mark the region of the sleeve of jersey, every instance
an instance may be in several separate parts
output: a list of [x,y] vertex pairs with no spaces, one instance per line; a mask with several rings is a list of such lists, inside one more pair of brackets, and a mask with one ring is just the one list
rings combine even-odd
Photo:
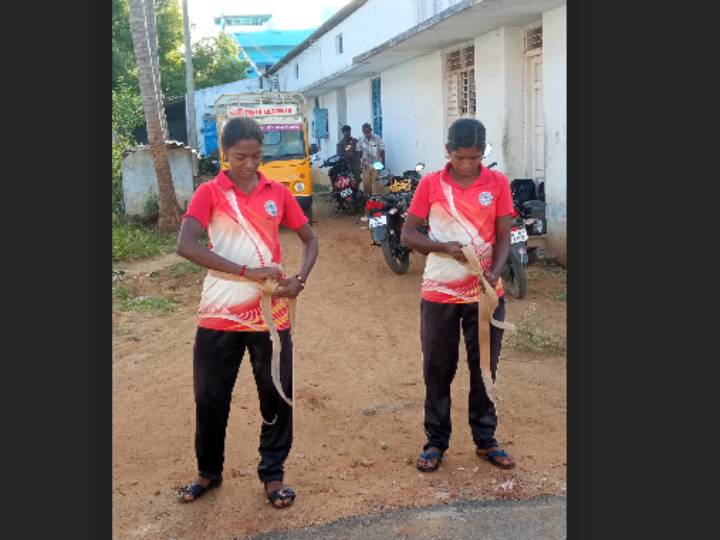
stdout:
[[511,215],[513,212],[513,204],[509,181],[505,175],[500,175],[499,179],[500,183],[500,191],[497,204],[496,216],[500,216]]
[[429,182],[426,177],[419,182],[412,199],[408,212],[418,218],[425,219],[428,217],[430,208],[429,201]]
[[206,230],[208,228],[213,208],[213,199],[211,190],[208,184],[206,183],[200,185],[194,194],[183,217],[194,217]]
[[298,202],[292,195],[288,189],[283,186],[283,202],[284,210],[281,224],[291,229],[296,230],[308,223],[308,220]]

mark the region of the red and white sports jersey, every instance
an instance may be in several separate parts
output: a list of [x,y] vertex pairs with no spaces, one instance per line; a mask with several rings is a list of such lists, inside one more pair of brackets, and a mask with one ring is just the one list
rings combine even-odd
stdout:
[[[463,245],[472,245],[484,269],[488,270],[492,263],[492,251],[495,240],[495,221],[497,217],[512,214],[513,206],[508,178],[502,173],[482,167],[476,180],[465,189],[454,182],[449,172],[450,162],[444,169],[428,174],[419,182],[408,212],[421,219],[427,219],[429,224],[429,236],[431,240],[442,242],[456,241]],[[479,279],[462,264],[452,258],[430,253],[427,258],[422,285],[422,299],[440,303],[469,303],[478,301],[481,287]],[[504,292],[498,289],[498,296]]]
[[[247,195],[237,188],[223,170],[216,178],[199,186],[193,197],[183,218],[193,217],[208,230],[211,251],[237,264],[253,268],[272,266],[281,267],[281,249],[278,228],[282,225],[297,230],[308,222],[299,205],[286,187],[269,179],[258,171],[259,182],[251,194]],[[230,280],[208,275],[204,281],[199,310],[199,326],[208,329],[231,331],[267,331],[268,327],[262,317],[260,303],[261,293],[257,285],[247,281]],[[273,320],[278,329],[289,329],[288,302],[286,298],[272,297]]]

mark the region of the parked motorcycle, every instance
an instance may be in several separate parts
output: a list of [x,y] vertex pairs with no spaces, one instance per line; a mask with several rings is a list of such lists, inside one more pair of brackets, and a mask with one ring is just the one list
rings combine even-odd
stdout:
[[527,295],[527,279],[526,270],[530,254],[539,248],[528,248],[529,237],[544,234],[546,230],[545,202],[536,198],[536,186],[533,179],[514,179],[511,183],[511,190],[513,201],[510,254],[501,275],[506,290],[510,296],[520,299]]
[[505,291],[511,296],[515,298],[521,299],[525,297],[527,293],[527,281],[526,266],[528,262],[528,256],[527,247],[528,235],[522,219],[514,207],[513,211],[510,235],[510,251],[506,262],[501,274]]
[[331,182],[331,192],[337,204],[336,211],[343,211],[352,213],[361,211],[363,207],[363,195],[359,188],[359,181],[354,177],[350,164],[347,159],[342,156],[334,155],[325,160],[319,168],[330,167],[328,172]]
[[[390,170],[385,168],[379,163],[372,165],[380,171],[378,179],[379,183],[389,188],[389,192],[382,195],[371,195],[365,206],[368,219],[368,224],[374,245],[381,246],[385,260],[391,270],[397,274],[405,274],[409,267],[409,255],[412,250],[402,245],[400,241],[402,229],[415,190],[421,177],[420,173],[424,168],[424,163],[419,162],[414,171],[405,171],[402,176],[393,176]],[[427,227],[422,227],[421,232],[427,235]]]
[[[514,195],[513,202],[514,206],[513,210],[510,235],[510,251],[506,262],[501,273],[504,289],[510,296],[520,299],[524,297],[527,293],[527,275],[525,270],[528,260],[527,246],[528,234],[524,223],[519,211],[517,210]],[[490,170],[497,165],[497,162],[493,162],[486,167]],[[489,145],[486,149],[485,156],[489,155],[492,147]]]

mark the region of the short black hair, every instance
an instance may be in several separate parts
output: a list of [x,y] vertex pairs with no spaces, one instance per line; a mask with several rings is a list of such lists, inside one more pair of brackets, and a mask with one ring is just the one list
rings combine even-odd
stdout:
[[341,132],[345,133],[346,132],[350,132],[351,130],[351,126],[347,125],[343,125],[341,129]]
[[226,150],[235,145],[239,140],[248,139],[252,139],[256,140],[263,145],[264,135],[258,123],[250,117],[234,117],[227,121],[223,127],[221,140],[223,149]]
[[472,118],[461,118],[454,121],[449,128],[448,132],[447,143],[449,151],[453,151],[459,148],[467,148],[474,147],[484,151],[486,144],[486,130],[483,124],[479,120]]
[[372,126],[368,123],[367,122],[363,124],[362,127],[363,130],[367,127],[371,129],[372,131]]

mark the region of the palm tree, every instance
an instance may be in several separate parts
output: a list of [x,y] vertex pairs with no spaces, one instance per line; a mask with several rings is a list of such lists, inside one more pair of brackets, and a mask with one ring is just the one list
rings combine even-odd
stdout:
[[153,0],[129,0],[129,20],[137,68],[137,74],[147,129],[149,146],[153,158],[159,193],[159,229],[164,232],[177,232],[181,218],[181,213],[176,197],[166,150],[163,121],[164,111],[159,87],[160,83],[159,74],[155,78],[148,28],[148,19],[155,20]]

